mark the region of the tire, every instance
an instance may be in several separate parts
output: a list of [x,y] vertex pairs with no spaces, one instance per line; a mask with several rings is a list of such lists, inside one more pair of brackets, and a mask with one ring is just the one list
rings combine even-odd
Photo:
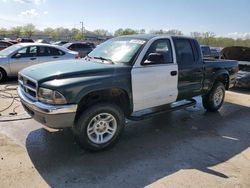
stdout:
[[216,83],[215,83],[210,92],[206,95],[202,97],[202,100],[204,108],[209,111],[214,112],[219,110],[223,104],[225,96],[225,87],[223,83],[219,82],[218,82]]
[[7,76],[6,72],[2,69],[0,67],[0,82],[1,82],[5,81]]
[[124,129],[125,121],[124,113],[117,105],[109,103],[100,103],[92,106],[88,108],[80,114],[79,118],[77,119],[75,124],[73,130],[77,143],[81,145],[85,150],[92,151],[100,151],[112,147],[119,139]]

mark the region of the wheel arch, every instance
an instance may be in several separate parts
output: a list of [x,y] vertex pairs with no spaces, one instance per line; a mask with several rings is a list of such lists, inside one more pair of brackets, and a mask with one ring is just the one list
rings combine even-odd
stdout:
[[110,88],[104,88],[96,90],[91,90],[87,92],[79,98],[77,111],[76,116],[76,121],[79,116],[84,110],[85,109],[90,106],[96,104],[100,102],[109,102],[118,105],[124,112],[125,116],[129,116],[131,113],[133,108],[133,104],[131,96],[127,90],[117,87],[114,87]]
[[0,70],[2,70],[3,71],[5,75],[3,76],[7,77],[8,76],[8,72],[7,71],[4,67],[0,66]]
[[229,74],[226,70],[224,70],[219,72],[215,75],[214,80],[212,86],[212,88],[214,84],[218,82],[220,82],[224,84],[226,90],[230,89],[229,88],[230,83]]

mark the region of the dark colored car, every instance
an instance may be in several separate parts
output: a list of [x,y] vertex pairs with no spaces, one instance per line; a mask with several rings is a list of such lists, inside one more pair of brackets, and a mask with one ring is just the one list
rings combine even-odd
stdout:
[[68,41],[58,41],[51,44],[56,45],[62,46],[68,43]]
[[220,54],[220,50],[217,48],[212,48],[211,46],[210,50],[211,52],[211,56],[217,59],[219,59],[221,55]]
[[211,56],[211,51],[209,46],[207,45],[201,45],[200,48],[201,46],[201,50],[204,58],[210,58]]
[[82,58],[86,56],[88,54],[94,49],[94,45],[93,43],[85,42],[75,42],[73,43],[68,43],[64,45],[63,46],[70,50],[75,51],[79,53],[79,57]]
[[239,63],[239,70],[240,70],[237,75],[237,81],[235,86],[238,87],[246,88],[250,88],[250,48],[246,47],[238,46],[234,46],[232,47],[227,47],[223,49],[221,53],[223,59],[233,60],[237,60]]
[[18,43],[34,43],[34,40],[30,39],[23,38],[19,38],[17,39]]
[[12,43],[5,41],[0,41],[0,50],[2,50],[14,44],[12,44]]

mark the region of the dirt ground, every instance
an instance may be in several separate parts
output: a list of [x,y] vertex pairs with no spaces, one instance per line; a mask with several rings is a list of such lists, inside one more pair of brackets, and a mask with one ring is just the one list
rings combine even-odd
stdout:
[[[219,113],[208,113],[203,109],[200,98],[196,98],[198,102],[195,108],[188,108],[159,116],[141,122],[129,122],[119,143],[113,148],[104,152],[90,153],[83,150],[75,143],[71,130],[57,131],[45,130],[40,124],[29,118],[20,105],[19,99],[15,98],[13,103],[8,110],[1,112],[0,121],[0,188],[15,187],[21,188],[38,187],[155,187],[178,187],[195,187],[250,188],[250,91],[238,90],[227,91],[225,103]],[[16,81],[0,86],[0,111],[12,103],[11,95],[16,97]]]

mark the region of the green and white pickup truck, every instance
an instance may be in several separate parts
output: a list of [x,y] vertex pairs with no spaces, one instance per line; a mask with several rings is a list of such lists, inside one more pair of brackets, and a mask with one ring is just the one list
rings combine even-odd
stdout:
[[[168,109],[181,107],[194,104],[193,100],[189,103],[180,106],[170,105],[179,101],[189,100],[196,96],[202,95],[204,107],[210,111],[216,111],[222,106],[225,94],[225,90],[234,85],[238,69],[238,65],[237,61],[214,60],[205,61],[202,56],[200,46],[196,40],[192,38],[175,36],[137,35],[113,38],[100,45],[89,54],[85,59],[79,60],[69,60],[53,62],[33,66],[22,70],[19,74],[19,84],[18,93],[24,107],[34,119],[51,128],[61,128],[72,127],[74,133],[78,141],[85,149],[92,150],[101,150],[109,147],[117,142],[124,128],[125,123],[125,119],[139,120],[157,114],[161,113]],[[160,106],[162,110],[140,116],[136,116],[137,113]]]

